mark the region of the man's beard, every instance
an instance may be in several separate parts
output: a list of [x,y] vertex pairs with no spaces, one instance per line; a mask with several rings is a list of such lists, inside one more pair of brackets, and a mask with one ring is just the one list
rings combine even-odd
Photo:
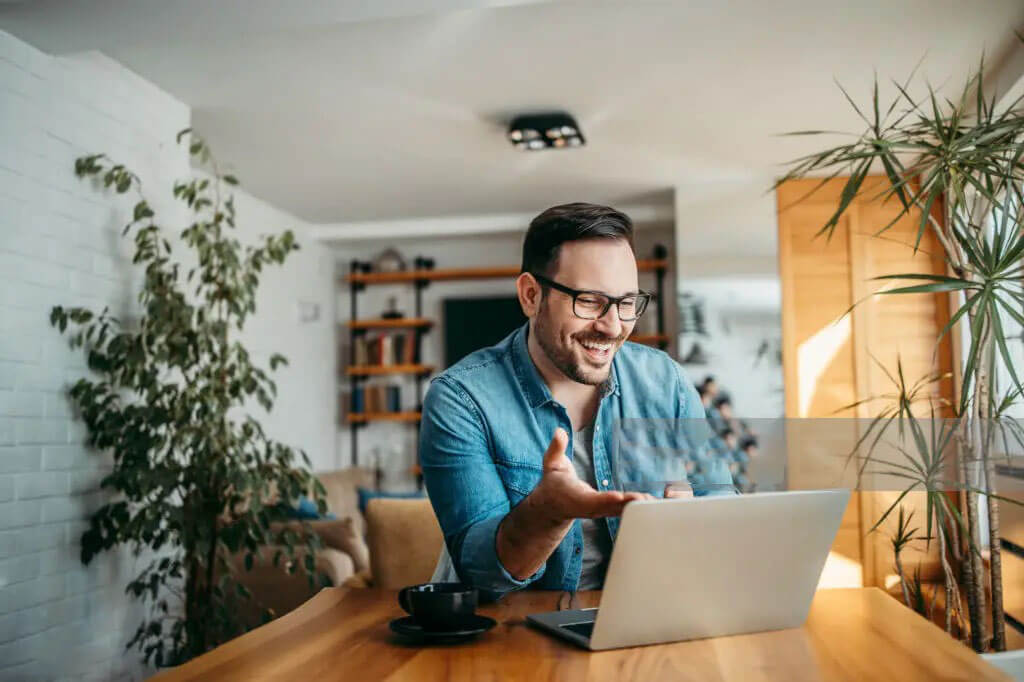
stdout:
[[[599,385],[607,381],[611,367],[610,361],[606,370],[598,374],[594,371],[587,373],[575,358],[572,350],[560,346],[556,337],[548,328],[546,321],[546,301],[542,303],[534,322],[533,330],[536,335],[538,344],[555,367],[573,381],[588,385]],[[625,330],[617,339],[593,332],[584,331],[572,336],[573,340],[579,343],[587,342],[610,343],[612,347],[610,353],[610,359],[625,339]]]

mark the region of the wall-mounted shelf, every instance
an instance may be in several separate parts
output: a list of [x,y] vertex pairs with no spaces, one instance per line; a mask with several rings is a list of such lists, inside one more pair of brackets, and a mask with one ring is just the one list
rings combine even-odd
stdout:
[[434,371],[433,367],[425,365],[413,364],[398,364],[394,365],[367,365],[349,366],[346,370],[346,374],[351,377],[364,376],[376,376],[394,374],[406,374],[423,375],[428,374]]
[[[520,266],[498,266],[491,267],[421,270],[414,270],[380,273],[350,273],[343,279],[347,284],[355,283],[365,285],[464,280],[509,278],[519,276]],[[667,269],[669,260],[661,258],[637,260],[638,269],[641,273]]]
[[433,321],[427,318],[391,318],[387,319],[381,318],[379,319],[351,320],[346,323],[346,327],[351,330],[390,329],[425,329],[429,328],[433,325]]
[[348,413],[347,420],[349,424],[360,424],[378,421],[405,422],[418,422],[422,416],[420,412],[414,411],[410,412],[378,413]]

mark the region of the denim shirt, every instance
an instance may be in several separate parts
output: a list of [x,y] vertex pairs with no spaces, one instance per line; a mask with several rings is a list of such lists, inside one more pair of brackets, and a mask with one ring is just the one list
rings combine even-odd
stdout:
[[[573,428],[565,408],[553,398],[527,350],[528,325],[524,325],[493,347],[477,350],[432,380],[423,405],[419,451],[424,480],[450,556],[460,579],[496,596],[527,586],[557,590],[575,590],[581,573],[583,540],[579,520],[536,574],[522,580],[513,577],[498,560],[495,537],[501,520],[541,481],[544,454],[558,426],[565,430],[570,439],[565,452],[571,459]],[[619,465],[615,456],[616,434],[621,435],[620,424],[673,424],[681,420],[705,424],[704,410],[696,390],[679,365],[662,351],[627,342],[616,352],[608,381],[604,384],[594,424],[592,456],[598,490],[646,489],[638,479],[664,480],[662,471],[655,471],[658,448],[627,448],[631,457],[640,459],[640,465]],[[726,465],[712,473],[712,486],[732,492],[731,479]],[[610,538],[615,539],[620,518],[606,518]],[[659,495],[664,485],[660,483],[648,491]]]

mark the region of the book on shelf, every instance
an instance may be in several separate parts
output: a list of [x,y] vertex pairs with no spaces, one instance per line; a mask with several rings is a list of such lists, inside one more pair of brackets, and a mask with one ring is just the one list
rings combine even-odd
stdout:
[[351,392],[349,398],[349,411],[353,414],[372,414],[401,412],[401,386],[393,384],[388,385],[376,385],[356,386]]
[[373,335],[359,335],[354,338],[353,366],[386,366],[408,364],[416,364],[418,360],[416,332],[411,330],[403,332],[384,333]]
[[360,366],[369,364],[368,345],[363,337],[357,337],[354,339],[353,354],[353,365]]
[[402,355],[404,362],[409,364],[418,363],[418,359],[416,351],[416,332],[408,332],[404,335],[402,347]]

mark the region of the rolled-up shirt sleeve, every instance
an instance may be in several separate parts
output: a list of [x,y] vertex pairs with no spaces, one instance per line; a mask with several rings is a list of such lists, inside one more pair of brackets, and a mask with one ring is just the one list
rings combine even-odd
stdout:
[[493,598],[528,585],[543,575],[545,566],[525,580],[517,580],[502,565],[497,555],[496,542],[498,527],[510,509],[509,498],[491,456],[487,432],[477,404],[457,382],[443,376],[432,382],[425,398],[422,412],[419,455],[426,488],[456,571],[462,581],[492,593]]

